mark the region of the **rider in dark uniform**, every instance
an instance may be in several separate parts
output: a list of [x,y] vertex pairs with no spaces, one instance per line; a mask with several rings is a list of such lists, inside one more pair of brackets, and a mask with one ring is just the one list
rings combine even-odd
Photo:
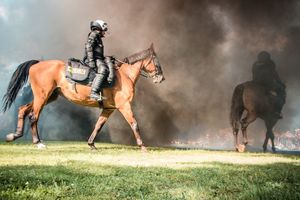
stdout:
[[92,68],[96,68],[96,76],[92,83],[90,97],[98,101],[104,100],[100,93],[102,85],[106,79],[109,84],[113,81],[114,75],[113,63],[112,62],[111,57],[104,57],[104,48],[102,40],[102,37],[104,37],[107,30],[108,30],[107,25],[108,24],[101,20],[92,21],[90,25],[91,31],[88,35],[88,39],[85,45],[85,52],[84,61]]
[[252,69],[253,81],[265,87],[268,95],[273,99],[274,99],[275,105],[275,114],[278,118],[282,118],[281,111],[282,106],[285,102],[285,84],[281,81],[277,72],[275,68],[276,68],[275,64],[271,59],[271,57],[269,53],[265,51],[263,51],[258,54],[257,59],[257,60],[253,65]]

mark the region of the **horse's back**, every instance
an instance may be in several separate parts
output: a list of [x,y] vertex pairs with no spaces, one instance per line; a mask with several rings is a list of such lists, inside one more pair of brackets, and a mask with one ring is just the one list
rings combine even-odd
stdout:
[[243,102],[245,109],[249,112],[256,113],[256,115],[260,116],[260,115],[265,113],[270,112],[271,107],[271,103],[268,95],[266,91],[265,87],[253,81],[248,81],[243,84]]
[[31,67],[30,69],[30,73],[38,72],[43,73],[49,73],[49,72],[54,70],[55,71],[59,71],[64,69],[65,67],[65,63],[63,61],[59,60],[49,60],[45,61],[40,61],[36,64]]
[[237,85],[234,90],[232,98],[232,110],[236,109],[240,109],[239,110],[243,108],[249,111],[250,110],[254,110],[256,109],[258,105],[260,105],[265,101],[266,97],[265,90],[263,87],[256,83],[252,81],[247,81]]
[[65,64],[63,61],[59,60],[48,60],[44,61],[41,61],[31,67],[29,72],[31,80],[32,78],[37,79],[35,78],[42,79],[52,79],[57,80],[61,78],[62,73],[64,73],[65,65]]
[[244,92],[244,96],[250,96],[248,95],[258,97],[260,98],[265,95],[265,88],[262,86],[258,84],[253,81],[248,81],[241,84],[243,86]]

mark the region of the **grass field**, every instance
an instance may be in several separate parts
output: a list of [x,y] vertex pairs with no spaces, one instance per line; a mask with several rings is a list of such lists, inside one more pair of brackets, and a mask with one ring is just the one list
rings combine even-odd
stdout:
[[137,147],[108,144],[98,144],[98,151],[91,151],[85,142],[47,142],[48,148],[43,150],[39,150],[28,142],[6,144],[0,142],[0,199],[138,199],[179,199],[289,199],[300,199],[300,156],[263,153],[239,153],[227,151],[182,150],[167,148],[149,148],[149,153],[141,153]]

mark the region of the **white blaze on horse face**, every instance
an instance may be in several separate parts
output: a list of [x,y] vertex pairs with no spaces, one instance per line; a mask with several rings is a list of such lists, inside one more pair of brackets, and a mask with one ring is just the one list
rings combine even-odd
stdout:
[[156,83],[160,83],[165,80],[164,76],[162,75],[156,75],[155,77],[154,75],[153,82]]
[[151,60],[147,62],[149,63],[145,65],[145,69],[148,74],[150,74],[150,75],[155,73],[156,72],[156,68],[155,63],[154,63],[152,58],[150,58]]

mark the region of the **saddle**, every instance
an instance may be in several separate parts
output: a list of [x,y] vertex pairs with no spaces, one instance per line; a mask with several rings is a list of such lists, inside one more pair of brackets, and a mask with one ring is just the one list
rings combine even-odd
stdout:
[[[69,58],[66,66],[66,70],[65,72],[67,80],[71,83],[75,85],[75,83],[79,83],[78,84],[91,86],[92,82],[96,75],[96,73],[95,69],[89,67],[86,63],[81,60],[74,58]],[[102,88],[113,87],[115,82],[115,77],[111,84],[110,84],[106,81],[103,83]]]

